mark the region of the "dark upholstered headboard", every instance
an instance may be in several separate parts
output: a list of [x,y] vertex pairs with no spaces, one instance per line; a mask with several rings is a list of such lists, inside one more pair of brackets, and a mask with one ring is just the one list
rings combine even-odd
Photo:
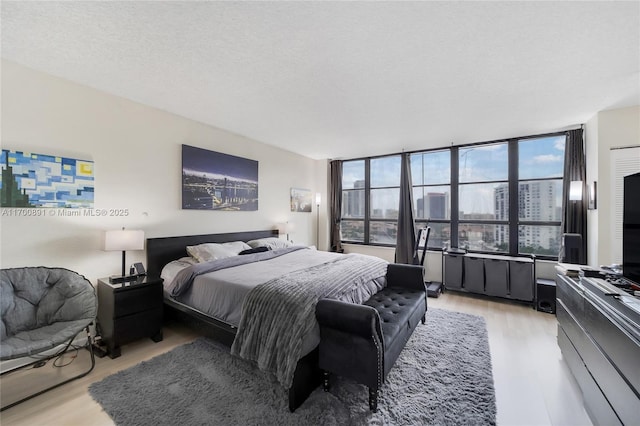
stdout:
[[186,251],[187,246],[205,243],[221,243],[235,241],[249,241],[255,239],[271,237],[278,237],[278,230],[264,230],[260,231],[255,231],[199,235],[152,238],[147,239],[147,274],[151,277],[159,277],[164,266],[168,263],[172,261],[188,255]]

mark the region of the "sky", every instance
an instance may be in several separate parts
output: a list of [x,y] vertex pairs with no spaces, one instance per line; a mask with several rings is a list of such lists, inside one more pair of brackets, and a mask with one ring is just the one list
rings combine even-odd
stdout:
[[258,162],[240,157],[229,155],[186,145],[182,145],[182,161],[183,169],[197,171],[214,175],[218,175],[229,176],[255,182],[258,182]]

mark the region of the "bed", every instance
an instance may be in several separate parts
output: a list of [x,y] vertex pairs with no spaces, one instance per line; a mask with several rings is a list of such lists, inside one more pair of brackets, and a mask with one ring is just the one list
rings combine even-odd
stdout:
[[[196,327],[199,331],[229,346],[233,354],[256,362],[261,369],[272,372],[289,393],[289,410],[294,411],[321,382],[321,374],[317,365],[319,336],[315,313],[315,304],[320,297],[328,297],[360,304],[385,286],[386,262],[373,257],[322,252],[303,247],[286,247],[260,252],[245,250],[249,254],[210,261],[200,258],[194,247],[207,243],[228,243],[278,237],[276,230],[160,238],[147,239],[147,259],[149,276],[165,278],[165,304],[167,314]],[[194,257],[200,259],[199,263],[181,264]],[[297,320],[283,321],[284,317]]]

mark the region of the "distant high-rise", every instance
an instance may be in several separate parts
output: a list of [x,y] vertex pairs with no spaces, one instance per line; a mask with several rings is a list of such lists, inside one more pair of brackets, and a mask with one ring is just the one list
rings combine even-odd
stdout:
[[[533,181],[520,183],[518,194],[518,220],[522,221],[547,222],[556,222],[561,220],[561,210],[556,207],[556,185],[554,181]],[[519,226],[519,246],[540,247],[547,249],[555,249],[558,243],[556,227],[534,226]],[[508,184],[504,184],[496,187],[494,191],[495,212],[496,220],[509,220]],[[495,244],[507,244],[509,240],[509,232],[508,225],[495,225]]]
[[[502,184],[497,186],[494,190],[495,215],[495,219],[507,221],[509,220],[509,193],[507,184]],[[498,245],[508,244],[509,238],[509,225],[495,225],[495,244]]]
[[417,217],[429,219],[448,219],[449,193],[435,192],[430,192],[425,195],[425,197],[418,199],[416,203],[417,209]]
[[358,180],[354,182],[353,188],[358,190],[356,191],[351,191],[343,192],[343,211],[345,217],[364,217],[365,207],[365,196],[364,192],[365,184],[365,180]]

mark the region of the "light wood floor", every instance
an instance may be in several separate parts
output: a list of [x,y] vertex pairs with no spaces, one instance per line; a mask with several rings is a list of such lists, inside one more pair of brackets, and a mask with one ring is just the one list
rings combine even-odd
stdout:
[[[484,317],[488,327],[498,411],[497,420],[499,425],[592,425],[582,405],[582,399],[576,384],[562,358],[556,342],[557,325],[555,316],[539,312],[522,305],[481,299],[454,293],[447,293],[436,299],[429,298],[429,306],[478,315]],[[172,325],[164,328],[164,340],[157,344],[146,338],[122,347],[122,357],[113,360],[107,357],[97,360],[96,367],[88,376],[0,413],[0,422],[3,426],[16,425],[113,425],[111,419],[89,395],[88,385],[109,375],[167,351],[196,338],[197,334],[180,326]],[[44,374],[39,371],[28,371],[15,376],[11,373],[1,379],[0,390],[4,404],[22,390],[23,385],[42,387]],[[86,356],[73,362],[79,369],[86,360]]]

